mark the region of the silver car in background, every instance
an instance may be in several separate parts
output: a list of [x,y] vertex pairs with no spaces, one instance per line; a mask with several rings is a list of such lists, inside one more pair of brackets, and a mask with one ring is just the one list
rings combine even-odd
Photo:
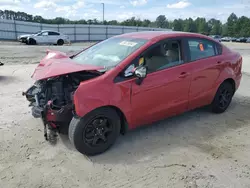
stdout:
[[18,36],[18,41],[31,45],[40,44],[51,44],[62,45],[70,42],[69,36],[68,36],[56,31],[47,30],[43,30],[33,34],[27,34]]
[[214,38],[212,39],[219,41],[217,42],[221,42],[221,37],[218,35],[211,35],[208,37]]

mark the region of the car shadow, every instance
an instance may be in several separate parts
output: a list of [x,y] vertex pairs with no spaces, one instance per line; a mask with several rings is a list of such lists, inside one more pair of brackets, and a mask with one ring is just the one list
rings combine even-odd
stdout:
[[6,84],[11,83],[17,80],[17,77],[13,76],[4,76],[0,75],[0,83],[2,83]]
[[223,137],[223,134],[229,131],[235,130],[248,125],[250,121],[249,111],[250,107],[250,97],[236,95],[227,111],[222,114],[215,114],[211,113],[205,108],[198,109],[181,115],[157,122],[151,125],[138,128],[133,131],[128,132],[125,136],[121,136],[113,147],[108,151],[96,156],[90,157],[91,162],[103,164],[123,163],[130,164],[135,164],[142,160],[151,160],[161,155],[165,155],[173,149],[190,146],[194,147],[204,152],[210,153],[217,149],[216,146],[207,144],[210,140]]
[[70,142],[70,141],[67,134],[59,134],[59,135],[60,140],[66,148],[72,151],[77,151]]

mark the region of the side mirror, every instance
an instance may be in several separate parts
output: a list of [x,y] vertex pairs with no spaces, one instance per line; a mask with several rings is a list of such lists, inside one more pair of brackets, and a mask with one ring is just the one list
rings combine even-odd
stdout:
[[135,81],[137,85],[141,85],[141,84],[143,80],[147,75],[147,68],[144,66],[140,66],[135,69],[135,73],[134,74],[136,75],[137,79]]
[[144,66],[140,66],[136,68],[135,71],[135,75],[139,78],[145,78],[147,74],[147,68]]

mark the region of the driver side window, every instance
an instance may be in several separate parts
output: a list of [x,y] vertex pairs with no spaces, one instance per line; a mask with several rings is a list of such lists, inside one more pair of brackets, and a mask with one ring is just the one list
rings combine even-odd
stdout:
[[42,36],[48,36],[48,32],[44,32],[43,31]]
[[169,40],[167,41],[162,43],[149,50],[145,55],[145,64],[148,68],[148,73],[156,72],[156,71],[165,69],[171,67],[179,65],[183,63],[184,62],[182,58],[181,51],[181,41],[177,40]]

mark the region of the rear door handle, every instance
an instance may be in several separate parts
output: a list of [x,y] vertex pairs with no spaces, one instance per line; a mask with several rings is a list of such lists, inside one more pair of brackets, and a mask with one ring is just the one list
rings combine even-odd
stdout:
[[179,78],[184,78],[188,76],[189,74],[190,76],[190,73],[184,72],[182,72],[179,76]]
[[217,64],[221,64],[223,62],[219,61],[218,60]]

